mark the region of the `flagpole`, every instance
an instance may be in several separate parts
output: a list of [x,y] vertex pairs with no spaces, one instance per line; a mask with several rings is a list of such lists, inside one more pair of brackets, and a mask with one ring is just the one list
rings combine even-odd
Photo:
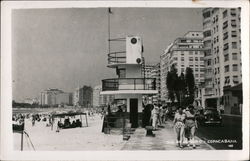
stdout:
[[108,55],[110,52],[110,14],[111,10],[112,9],[108,8]]

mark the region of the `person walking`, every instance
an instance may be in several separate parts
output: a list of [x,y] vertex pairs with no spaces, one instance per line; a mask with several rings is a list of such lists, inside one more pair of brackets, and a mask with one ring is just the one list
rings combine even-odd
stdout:
[[190,146],[190,141],[191,143],[194,149],[195,147],[196,149],[195,140],[194,140],[196,129],[198,128],[197,123],[195,117],[195,115],[194,106],[191,105],[187,108],[189,109],[185,111],[186,118],[185,121],[185,136],[187,137],[188,143],[187,145]]
[[155,103],[154,105],[154,110],[153,108],[151,116],[152,118],[152,125],[154,130],[156,130],[157,126],[158,117],[159,113],[159,109],[157,105]]
[[166,116],[166,110],[167,110],[165,106],[163,106],[162,109],[162,113],[161,120],[164,125],[166,118],[165,120]]
[[157,121],[159,126],[163,125],[162,124],[162,119],[161,119],[163,114],[163,110],[161,104],[158,104],[159,109],[158,107],[159,111],[158,117]]
[[177,145],[181,148],[183,148],[184,131],[185,126],[184,122],[185,118],[185,114],[184,114],[182,109],[181,106],[175,114],[174,120],[173,121],[174,127],[177,137]]

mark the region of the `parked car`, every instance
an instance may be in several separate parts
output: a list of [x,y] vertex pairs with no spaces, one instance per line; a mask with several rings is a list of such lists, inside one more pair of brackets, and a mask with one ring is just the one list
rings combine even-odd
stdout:
[[216,108],[208,108],[200,110],[199,110],[196,115],[196,118],[197,120],[200,125],[222,125],[222,117],[219,112]]

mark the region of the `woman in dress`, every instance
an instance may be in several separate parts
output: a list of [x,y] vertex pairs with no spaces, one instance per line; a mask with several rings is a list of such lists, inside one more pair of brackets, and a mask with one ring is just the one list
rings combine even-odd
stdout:
[[183,112],[182,108],[179,108],[175,115],[173,122],[174,123],[175,131],[177,135],[177,143],[180,148],[184,147],[183,146],[182,147],[184,135],[184,130],[185,124],[184,126],[185,114]]
[[196,130],[197,126],[197,123],[195,117],[194,106],[190,105],[188,109],[185,113],[186,117],[185,124],[185,134],[188,140],[188,146],[190,146],[190,140],[191,142],[191,143],[193,147],[193,148],[197,148],[196,147],[194,140]]
[[159,109],[157,105],[155,104],[154,103],[154,108],[151,112],[152,124],[154,130],[158,129],[157,128],[157,124],[159,112]]

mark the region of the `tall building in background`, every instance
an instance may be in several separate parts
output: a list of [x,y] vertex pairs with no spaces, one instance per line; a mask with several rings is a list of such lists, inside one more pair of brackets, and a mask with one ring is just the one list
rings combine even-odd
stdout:
[[167,102],[168,100],[168,95],[166,81],[167,74],[168,70],[167,66],[168,62],[168,57],[167,53],[169,50],[173,45],[174,44],[170,44],[164,52],[164,53],[160,55],[160,70],[161,74],[160,72],[161,77],[160,79],[161,83],[160,83],[161,85],[160,98],[162,102]]
[[101,99],[100,95],[101,89],[102,91],[101,85],[97,85],[99,86],[95,86],[93,90],[93,107],[97,107],[101,105],[100,104]]
[[155,65],[153,64],[145,64],[142,70],[142,76],[145,78],[150,78],[151,77],[151,73],[152,67],[153,69]]
[[178,74],[179,75],[186,72],[186,68],[189,67],[193,70],[193,72],[195,79],[195,83],[197,86],[203,83],[204,81],[204,54],[203,39],[203,35],[202,31],[189,31],[182,37],[178,38],[171,44],[168,47],[165,51],[160,57],[161,59],[160,65],[161,71],[161,97],[162,101],[169,102],[167,94],[168,96],[166,81],[167,73],[172,68],[170,67],[174,65],[177,70]]
[[66,93],[59,89],[51,88],[46,90],[45,90],[41,92],[40,99],[40,103],[42,106],[47,105],[51,106],[65,104],[65,105],[69,105],[70,103],[70,93]]
[[149,75],[149,78],[155,78],[155,81],[156,89],[158,92],[158,93],[152,96],[152,102],[155,103],[161,103],[159,102],[161,98],[160,91],[161,93],[161,76],[160,63],[158,63],[152,67]]
[[240,12],[241,12],[240,8],[207,8],[202,10],[203,18],[203,29],[205,53],[205,95],[204,102],[205,106],[210,106],[215,107],[220,105],[223,101],[222,97],[223,95],[223,88],[229,86],[234,86],[242,82],[241,63],[241,41],[240,34],[241,36],[240,19],[241,21]]
[[73,101],[75,106],[90,107],[94,106],[93,105],[93,91],[92,87],[88,86],[84,86],[82,87],[78,87],[74,92]]

